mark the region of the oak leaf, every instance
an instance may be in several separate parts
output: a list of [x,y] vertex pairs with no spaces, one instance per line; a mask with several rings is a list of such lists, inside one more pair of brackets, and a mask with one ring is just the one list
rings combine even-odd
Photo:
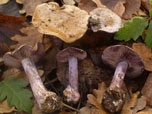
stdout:
[[32,26],[28,26],[19,30],[24,34],[22,35],[16,35],[11,38],[13,40],[19,42],[16,44],[11,46],[11,48],[15,49],[16,48],[22,45],[26,44],[27,45],[31,45],[31,46],[36,48],[37,46],[38,41],[40,43],[42,43],[43,37],[43,35],[42,34],[38,32],[36,28]]
[[140,57],[141,57],[144,63],[146,71],[147,70],[148,71],[152,71],[152,49],[148,48],[145,44],[141,43],[134,43],[132,46],[133,50],[137,52]]
[[19,29],[23,27],[24,26],[25,18],[26,17],[18,17],[5,15],[1,13],[0,14],[0,42],[2,42],[9,46],[14,43],[10,38],[16,34],[20,34],[20,33]]
[[137,92],[132,95],[130,100],[128,102],[127,100],[122,109],[122,110],[121,114],[132,114],[133,113],[133,109],[135,106],[138,98],[139,92]]
[[23,10],[25,10],[27,16],[32,16],[37,5],[50,1],[48,0],[17,0],[18,3],[23,4]]
[[122,17],[123,13],[125,12],[125,8],[124,4],[126,3],[126,0],[111,0],[113,1],[109,0],[91,0],[93,1],[97,4],[98,8],[99,7],[101,6],[98,6],[99,4],[103,4],[104,5],[110,9],[114,12],[121,17]]
[[141,0],[127,0],[127,3],[125,5],[125,13],[123,14],[123,18],[126,19],[131,19],[132,18],[132,14],[137,11],[138,11],[141,5]]
[[15,107],[9,107],[6,100],[2,101],[4,102],[0,102],[0,112],[1,114],[6,113],[12,113],[10,112],[16,111]]
[[148,107],[146,109],[141,111],[135,114],[152,114],[152,108]]
[[98,89],[94,89],[93,92],[94,95],[90,94],[88,94],[87,98],[88,96],[88,102],[87,100],[88,104],[94,105],[93,106],[96,108],[92,108],[90,112],[90,114],[108,114],[103,108],[101,104],[104,93],[106,89],[106,87],[104,83],[99,83],[98,85]]

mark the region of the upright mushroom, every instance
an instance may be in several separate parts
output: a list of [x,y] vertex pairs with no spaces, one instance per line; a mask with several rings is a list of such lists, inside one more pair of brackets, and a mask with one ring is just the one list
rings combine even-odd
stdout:
[[131,78],[134,78],[140,75],[144,70],[144,66],[143,62],[138,54],[130,48],[126,46],[122,45],[114,45],[116,46],[111,46],[105,49],[102,55],[102,59],[103,63],[116,70],[115,71],[112,81],[109,88],[105,93],[102,103],[105,109],[112,113],[120,111],[122,107],[125,100],[125,94],[121,87],[122,86],[125,75]]
[[67,101],[72,101],[76,103],[79,100],[80,96],[78,88],[79,84],[78,86],[78,59],[81,60],[85,58],[86,58],[87,54],[86,52],[80,49],[72,47],[69,47],[59,52],[56,57],[58,62],[68,62],[69,66],[69,84],[65,90],[64,89],[64,94],[67,98]]
[[26,45],[24,45],[17,49],[13,52],[9,52],[4,55],[3,58],[4,62],[7,66],[16,67],[14,68],[19,68],[23,67],[24,70],[27,76],[30,83],[30,85],[32,89],[33,93],[38,104],[40,109],[44,112],[49,113],[51,113],[55,111],[60,109],[61,107],[61,101],[59,97],[53,92],[46,90],[46,89],[43,84],[37,70],[35,64],[34,66],[34,62],[37,62],[44,53],[44,49],[42,45],[40,44],[38,44],[38,48],[39,49],[35,50],[30,46]]

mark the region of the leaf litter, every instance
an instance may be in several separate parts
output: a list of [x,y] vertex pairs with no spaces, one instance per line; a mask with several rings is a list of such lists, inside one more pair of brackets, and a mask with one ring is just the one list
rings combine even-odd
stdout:
[[[56,55],[60,50],[70,46],[83,47],[89,54],[87,58],[79,63],[79,68],[80,92],[82,97],[77,106],[70,104],[71,106],[75,107],[80,114],[110,114],[103,108],[102,104],[102,100],[104,93],[107,84],[108,86],[111,79],[112,78],[106,77],[108,75],[101,76],[103,72],[111,72],[113,75],[112,71],[107,71],[105,67],[102,62],[98,63],[98,60],[92,60],[95,59],[100,59],[102,52],[94,49],[99,48],[104,48],[110,45],[119,44],[123,44],[128,45],[134,49],[140,56],[144,62],[145,67],[146,71],[142,75],[140,78],[145,80],[147,77],[147,81],[145,81],[145,85],[142,85],[143,89],[141,88],[133,92],[133,88],[129,90],[130,94],[130,97],[128,97],[124,106],[122,110],[119,114],[151,114],[152,110],[149,106],[151,103],[148,102],[150,97],[146,96],[148,91],[151,87],[150,74],[148,77],[148,73],[152,71],[151,60],[151,48],[152,44],[150,14],[149,16],[147,11],[151,9],[149,0],[112,0],[77,0],[68,2],[60,0],[51,0],[59,3],[59,6],[57,7],[57,11],[53,9],[54,14],[57,18],[52,22],[56,24],[63,19],[58,19],[58,17],[68,17],[68,15],[72,17],[67,19],[72,22],[68,22],[65,18],[63,27],[61,23],[52,27],[56,28],[50,31],[55,33],[48,34],[47,26],[51,26],[50,22],[44,21],[52,18],[52,14],[50,17],[44,16],[45,19],[37,23],[41,25],[35,27],[25,20],[31,15],[33,19],[37,18],[37,14],[33,14],[37,5],[44,4],[48,4],[48,0],[44,0],[42,1],[38,0],[33,2],[26,0],[15,0],[19,4],[23,4],[23,7],[19,10],[26,13],[26,15],[21,17],[10,16],[0,13],[0,56],[2,57],[6,52],[11,51],[17,48],[21,45],[26,44],[30,45],[36,48],[37,43],[39,42],[43,44],[45,48],[45,54],[37,65],[38,69],[43,69],[40,70],[45,87],[49,90],[53,90],[64,100],[63,92],[64,88],[69,83],[65,80],[68,80],[68,69],[64,66],[59,67],[56,61]],[[10,113],[17,112],[20,114],[22,111],[34,114],[43,114],[39,108],[36,103],[29,90],[28,84],[23,82],[29,79],[25,78],[25,73],[21,70],[6,67],[1,58],[0,69],[0,77],[1,81],[0,83],[0,87],[4,92],[0,93],[1,99],[7,96],[8,98],[4,100],[0,104],[0,113]],[[120,31],[116,33],[115,39],[120,40],[121,42],[112,41],[112,40],[114,34],[110,33],[110,38],[106,41],[111,41],[113,42],[107,43],[102,43],[98,42],[99,41],[102,41],[102,37],[107,37],[103,31],[99,31],[94,33],[90,28],[90,22],[88,22],[90,16],[90,12],[94,9],[102,7],[103,5],[107,8],[112,11],[117,15],[121,17],[122,20],[128,22],[124,24],[124,28],[120,29]],[[64,14],[63,12],[64,7],[62,5],[66,6],[67,4],[79,9],[89,13],[85,21],[85,29],[77,33],[81,36],[73,38],[69,35],[72,39],[68,40],[54,40],[60,38],[62,39],[61,34],[62,32],[65,34],[72,31],[72,36],[77,32],[78,28],[74,28],[76,27],[69,28],[73,25],[79,25],[78,27],[82,24],[78,24],[80,17],[77,13],[73,12],[72,8],[67,9],[66,8]],[[21,92],[26,91],[27,93],[25,97],[26,101],[24,103],[29,105],[26,108],[18,105],[15,101],[17,98],[10,103],[10,95],[4,93],[10,93],[7,87],[5,87],[4,82],[10,86],[11,84],[15,85],[16,84],[20,86],[12,86],[13,90],[20,88]],[[70,110],[74,108],[65,108],[59,113],[63,114],[72,113],[77,113]],[[93,55],[90,56],[89,49],[96,51],[96,53],[99,57],[98,58]],[[65,67],[66,72],[59,72],[59,70],[63,70]],[[34,101],[34,106],[32,110],[32,101]],[[9,1],[0,1],[5,4]],[[129,87],[135,86],[131,83],[130,83]],[[86,49],[85,45],[88,45],[89,43],[88,49]],[[20,78],[22,78],[25,80],[20,82]],[[56,32],[56,30],[62,31],[61,33]],[[124,44],[123,41],[130,41]],[[41,12],[44,13],[45,7]],[[85,40],[80,37],[86,37]],[[41,31],[43,30],[38,27],[41,27],[45,30]],[[23,93],[19,98],[24,96]],[[44,17],[40,14],[40,18]],[[136,15],[141,17],[133,17]],[[142,35],[142,39],[138,38]],[[136,83],[136,79],[132,81]],[[96,44],[97,41],[98,43],[98,47]],[[94,89],[98,86],[98,89]],[[28,88],[28,89],[24,89],[24,87]],[[97,61],[95,64],[94,61]],[[129,31],[129,33],[125,31]],[[14,77],[15,79],[11,78]]]

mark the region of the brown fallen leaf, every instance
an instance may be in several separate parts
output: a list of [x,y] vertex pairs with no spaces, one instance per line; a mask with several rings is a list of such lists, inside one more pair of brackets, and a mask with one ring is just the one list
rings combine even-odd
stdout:
[[38,105],[34,99],[34,105],[32,109],[32,114],[43,114],[40,109]]
[[135,106],[138,98],[139,92],[137,92],[132,95],[130,100],[128,102],[127,100],[124,106],[123,106],[121,114],[132,114],[133,113],[133,109]]
[[[0,77],[3,79],[5,79],[9,77],[20,78],[24,78],[22,79],[28,80],[26,75],[25,72],[15,68],[12,68],[4,71],[2,76]],[[45,73],[44,72],[43,70],[38,70],[39,75],[41,76]]]
[[39,31],[39,32],[44,34],[53,35],[63,40],[64,42],[69,43],[73,42],[79,39],[84,35],[88,28],[87,25],[89,16],[87,12],[78,8],[78,7],[70,5],[65,5],[61,7],[57,3],[53,2],[49,2],[51,3],[45,3],[37,6],[37,7],[33,16],[32,22],[36,28],[37,26]]
[[144,8],[145,8],[149,11],[151,7],[150,4],[150,0],[141,0],[142,6],[144,6]]
[[10,50],[8,46],[4,43],[0,43],[0,56],[2,56],[7,52]]
[[56,55],[59,51],[59,49],[57,48],[53,48],[49,50],[48,50],[44,56],[43,57],[41,61],[39,62],[42,63],[44,71],[45,71],[45,75],[46,75],[52,71],[52,70],[56,68]]
[[37,48],[37,43],[39,43],[37,42],[42,43],[43,37],[43,35],[42,34],[38,32],[36,28],[32,26],[28,26],[19,30],[25,35],[16,35],[11,38],[13,40],[19,42],[16,44],[11,46],[12,49],[14,49],[22,45],[26,44],[27,45],[31,45],[33,47]]
[[125,5],[125,13],[123,14],[123,18],[126,19],[131,19],[132,18],[132,14],[138,10],[139,10],[139,9],[141,5],[141,0],[127,0],[127,3]]
[[[11,0],[6,4],[0,5],[0,12],[1,12],[6,15],[14,16],[19,17],[21,17],[24,16],[19,13],[20,8],[18,2],[17,4],[15,0]],[[0,1],[1,3],[1,0]],[[4,0],[2,0],[2,1],[3,1]]]
[[[17,3],[22,4],[23,4],[23,8],[25,11],[27,16],[32,16],[37,5],[50,1],[48,0],[16,0]],[[54,0],[52,0],[52,1],[53,1]]]
[[150,73],[145,83],[144,87],[143,87],[141,92],[143,96],[145,96],[146,99],[148,104],[152,106],[152,73]]
[[148,107],[146,109],[136,113],[137,114],[152,114],[152,108]]
[[124,5],[126,2],[126,0],[111,0],[113,1],[109,0],[91,0],[94,1],[97,5],[98,7],[102,7],[98,4],[102,4],[101,3],[110,9],[114,12],[121,17],[122,17],[122,16],[125,11],[125,9]]
[[16,111],[15,107],[9,107],[6,100],[2,102],[0,102],[0,113],[2,114],[6,113],[10,113],[14,111]]
[[104,93],[106,89],[106,87],[104,83],[100,83],[98,86],[98,89],[94,89],[94,93],[93,91],[94,95],[90,94],[89,93],[87,97],[88,99],[87,103],[88,101],[88,105],[89,104],[93,105],[95,108],[92,108],[91,112],[90,110],[90,114],[108,114],[103,108],[101,104]]
[[92,11],[93,9],[97,8],[97,5],[91,0],[81,0],[78,4],[78,6],[79,8],[88,12]]
[[133,51],[134,49],[143,60],[145,67],[146,70],[148,71],[152,71],[152,49],[148,48],[145,44],[141,43],[135,43],[132,45]]
[[82,114],[90,114],[90,110],[92,110],[88,107],[83,107],[81,108],[79,113]]
[[136,105],[133,109],[133,114],[135,114],[139,111],[143,110],[146,106],[146,98],[143,96],[141,96],[141,97],[137,99]]
[[0,14],[0,42],[2,42],[9,46],[9,45],[13,44],[13,41],[9,39],[16,34],[20,34],[20,33],[19,29],[23,27],[24,26],[25,18],[26,17],[17,17],[5,15],[1,13]]

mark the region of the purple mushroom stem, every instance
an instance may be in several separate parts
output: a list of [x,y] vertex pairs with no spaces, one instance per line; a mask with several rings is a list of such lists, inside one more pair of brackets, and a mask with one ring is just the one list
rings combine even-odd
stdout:
[[[25,72],[27,76],[31,86],[33,93],[38,104],[41,109],[41,104],[43,104],[43,101],[44,103],[48,92],[48,96],[49,94],[49,93],[45,88],[42,82],[37,70],[35,65],[34,64],[29,58],[26,58],[21,61],[21,62]],[[53,91],[52,94],[54,94]]]
[[80,96],[78,89],[78,61],[76,57],[71,57],[71,59],[70,57],[68,61],[69,65],[69,84],[65,90],[64,89],[65,94],[66,92],[69,93],[71,93],[67,96],[67,100],[70,101],[71,101],[71,100],[75,102],[75,103],[79,100]]
[[28,45],[24,45],[18,48],[11,53],[12,52],[7,52],[3,57],[4,63],[8,66],[14,67],[17,68],[23,68],[26,74],[30,84],[32,91],[41,111],[47,113],[52,113],[56,111],[61,109],[62,107],[62,102],[60,98],[56,95],[57,94],[51,91],[48,91],[43,84],[43,83],[40,76],[39,75],[36,67],[34,63],[37,62],[44,53],[44,50],[43,45],[39,44],[38,45],[38,49],[36,50],[32,49],[34,48]]
[[73,47],[70,47],[66,48],[61,51],[57,54],[56,58],[58,62],[62,62],[63,63],[68,62],[68,66],[69,64],[68,69],[69,67],[68,72],[69,79],[68,77],[69,82],[67,87],[66,88],[63,92],[64,94],[67,98],[68,103],[70,101],[74,102],[72,103],[77,103],[79,101],[80,97],[79,91],[78,76],[78,60],[82,60],[86,58],[87,57],[87,53],[84,51],[80,49]]
[[76,57],[71,57],[69,60],[69,83],[72,88],[76,91],[78,91],[78,61]]
[[119,62],[116,68],[112,81],[110,85],[110,89],[112,89],[116,87],[121,88],[121,87],[123,83],[124,78],[128,67],[128,63],[126,61],[122,61],[120,62]]

